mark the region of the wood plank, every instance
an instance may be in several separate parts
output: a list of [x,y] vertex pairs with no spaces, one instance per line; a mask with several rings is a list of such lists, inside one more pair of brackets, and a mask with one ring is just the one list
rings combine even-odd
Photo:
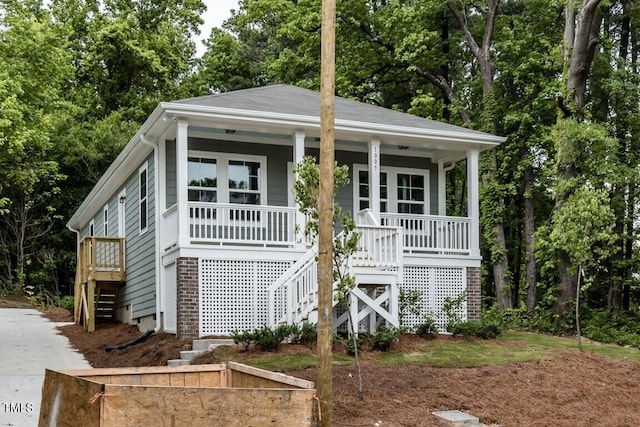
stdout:
[[171,373],[170,372],[169,377],[170,386],[175,387],[173,386],[177,386],[181,387],[185,386],[185,374],[183,373]]
[[302,389],[290,390],[273,389],[263,390],[216,388],[181,388],[124,386],[105,386],[103,423],[104,427],[147,425],[198,425],[244,427],[248,425],[291,426],[315,426],[315,391]]
[[[246,382],[250,376],[256,377],[255,384],[270,384],[274,383],[282,387],[283,384],[304,389],[311,389],[315,388],[315,384],[313,382],[297,378],[280,373],[265,370],[233,362],[228,362],[229,370],[233,372],[231,387],[241,387],[235,383],[238,382],[242,382],[244,386],[250,386],[250,383],[246,383]],[[263,379],[267,381],[259,381],[258,378]],[[235,375],[238,373],[246,374],[244,375]]]
[[170,373],[164,373],[160,374],[156,373],[151,374],[140,374],[140,385],[166,386],[170,386]]
[[59,371],[66,374],[80,377],[89,376],[112,375],[126,375],[137,374],[160,373],[187,372],[209,372],[222,371],[227,369],[227,364],[208,364],[206,365],[197,365],[179,366],[171,367],[167,366],[145,367],[102,368],[67,370]]
[[200,377],[201,373],[193,372],[187,372],[189,373],[184,373],[184,385],[188,387],[199,387],[200,385]]
[[227,384],[222,382],[220,372],[200,372],[199,377],[200,387],[223,387]]
[[42,399],[38,425],[42,427],[55,426],[77,426],[100,427],[100,399],[93,400],[102,393],[104,385],[48,369],[45,372],[45,378],[42,390]]

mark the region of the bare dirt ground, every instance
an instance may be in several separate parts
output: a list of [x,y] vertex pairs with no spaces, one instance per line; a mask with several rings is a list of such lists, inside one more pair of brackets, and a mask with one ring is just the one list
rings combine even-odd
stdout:
[[[505,426],[640,426],[638,403],[640,396],[640,364],[623,360],[612,360],[593,354],[558,350],[550,360],[476,368],[438,368],[426,365],[412,365],[392,367],[377,367],[375,354],[365,354],[362,363],[364,399],[359,401],[357,393],[357,373],[354,366],[334,366],[333,425],[338,426],[448,426],[431,415],[432,411],[458,409],[480,417],[481,423]],[[165,365],[167,359],[178,357],[179,351],[190,346],[189,340],[178,340],[170,334],[153,335],[145,342],[124,350],[104,351],[104,346],[122,343],[140,335],[136,328],[126,325],[98,325],[96,332],[88,335],[77,325],[62,326],[60,330],[94,367],[139,366]],[[397,351],[413,351],[428,348],[429,342],[412,336],[401,341]],[[315,369],[306,369],[287,373],[298,377],[315,381],[316,375]],[[303,346],[283,346],[283,352],[312,352],[313,350]],[[221,362],[215,353],[200,358],[198,362]],[[246,362],[260,354],[256,349],[246,354],[237,355]],[[57,308],[55,312],[44,312],[45,316],[60,320],[62,314]]]

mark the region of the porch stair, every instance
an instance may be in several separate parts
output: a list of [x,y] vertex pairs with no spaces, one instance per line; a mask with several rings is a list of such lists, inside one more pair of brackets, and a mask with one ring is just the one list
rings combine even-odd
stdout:
[[107,322],[115,319],[116,307],[120,287],[125,283],[126,277],[124,266],[124,239],[108,237],[88,236],[81,240],[78,254],[74,293],[74,319],[76,324],[83,324],[85,332],[94,332],[96,323]]
[[216,348],[226,345],[234,345],[233,339],[216,338],[214,339],[205,339],[193,340],[192,345],[192,350],[181,351],[179,359],[168,360],[167,365],[170,366],[183,366],[190,365],[193,360],[197,357],[210,351],[212,351]]
[[[378,321],[373,319],[380,319],[394,326],[398,326],[398,285],[402,280],[402,229],[398,227],[367,225],[358,226],[356,231],[361,234],[356,252],[348,260],[347,271],[355,277],[356,285],[349,296],[350,314],[356,326],[363,322],[368,329],[375,328]],[[317,322],[318,291],[317,286],[317,246],[313,246],[277,280],[269,287],[269,318],[271,326],[282,324],[299,324],[305,321],[313,323]],[[334,309],[334,330],[347,321],[349,313],[342,313],[339,317]],[[334,283],[333,307],[338,303],[335,298],[338,283]]]

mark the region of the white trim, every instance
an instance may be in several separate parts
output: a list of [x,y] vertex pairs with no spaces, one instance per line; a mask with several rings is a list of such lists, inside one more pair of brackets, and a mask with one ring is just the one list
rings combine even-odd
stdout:
[[[373,139],[368,142],[368,166],[369,198],[369,207],[377,220],[380,224],[381,200],[380,186],[381,180],[381,169],[380,148],[381,144],[380,140]],[[387,179],[387,185],[390,183]]]
[[104,205],[103,210],[103,218],[102,216],[103,222],[103,227],[102,232],[103,230],[103,236],[105,237],[109,236],[109,229],[108,225],[109,219],[109,214],[108,203]]
[[[137,180],[138,196],[137,210],[138,212],[138,225],[139,235],[143,235],[148,231],[149,225],[149,184],[148,161],[145,161],[142,166],[138,170]],[[143,173],[146,181],[144,186],[146,195],[142,196],[141,176]],[[144,227],[142,223],[143,215],[142,208],[144,202],[144,216],[145,220]]]
[[[126,236],[126,187],[119,192],[117,197],[118,209],[118,237],[123,238]],[[123,202],[119,202],[122,198]]]
[[468,191],[467,195],[468,203],[468,215],[471,220],[470,241],[470,250],[472,256],[480,256],[479,244],[479,218],[480,214],[479,209],[479,154],[478,150],[469,150],[467,153],[467,183]]
[[[505,138],[479,132],[465,132],[463,128],[459,131],[450,131],[439,129],[433,129],[421,128],[336,119],[335,123],[336,133],[341,131],[348,132],[362,132],[369,134],[402,136],[441,141],[469,142],[485,145],[489,148],[505,141]],[[159,104],[168,115],[178,116],[188,114],[193,116],[210,117],[238,121],[249,120],[253,122],[270,124],[275,126],[282,125],[298,126],[305,125],[316,128],[320,126],[320,116],[307,116],[292,114],[257,111],[189,104],[182,104],[175,102],[164,102]]]
[[[255,162],[260,164],[259,188],[258,192],[250,191],[260,196],[260,205],[268,205],[267,194],[267,157],[263,156],[229,153],[225,153],[195,150],[188,150],[188,157],[212,159],[216,160],[217,170],[217,203],[229,203],[229,194],[233,189],[229,188],[228,181],[229,161],[246,161]],[[187,160],[187,171],[188,169],[188,158]]]
[[[429,215],[431,210],[430,197],[430,169],[407,168],[382,166],[379,174],[386,173],[387,177],[387,213],[397,213],[397,205],[399,201],[397,197],[397,174],[403,174],[420,175],[424,177],[424,214]],[[368,171],[368,165],[358,164],[353,164],[353,207],[355,212],[360,211],[359,184],[359,171]],[[380,203],[384,201],[381,196]],[[369,192],[371,195],[371,186]]]
[[176,187],[177,219],[178,223],[177,230],[178,234],[177,241],[180,246],[188,245],[190,240],[188,202],[188,133],[189,123],[185,120],[178,120],[176,131]]

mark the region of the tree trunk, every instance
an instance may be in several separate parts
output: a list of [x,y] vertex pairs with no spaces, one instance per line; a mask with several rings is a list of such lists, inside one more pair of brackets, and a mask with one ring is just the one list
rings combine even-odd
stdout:
[[533,246],[534,246],[534,240],[535,224],[533,194],[532,196],[534,175],[533,167],[530,165],[525,169],[524,176],[525,182],[524,186],[525,202],[524,200],[525,208],[524,234],[526,261],[526,281],[528,286],[526,303],[528,310],[533,310],[537,303],[537,268]]
[[[466,18],[458,8],[454,1],[450,0],[446,3],[454,16],[463,33],[468,46],[476,59],[480,67],[483,95],[484,130],[493,133],[497,133],[497,121],[495,110],[494,68],[491,56],[491,47],[496,15],[500,2],[499,0],[488,0],[485,19],[485,27],[481,44],[478,44],[468,26]],[[511,279],[508,266],[508,255],[503,222],[499,220],[490,225],[492,238],[492,253],[498,254],[496,258],[491,260],[493,269],[497,300],[500,308],[512,308],[511,291]],[[497,158],[495,147],[490,154],[491,158],[490,167],[482,178],[485,185],[496,180]],[[504,211],[504,201],[501,195],[495,202],[499,205],[498,209]]]
[[[560,106],[565,116],[571,116],[578,121],[583,120],[586,97],[587,81],[597,43],[597,37],[602,17],[597,9],[602,0],[584,0],[576,15],[576,0],[570,0],[565,10],[566,15],[565,28],[565,44],[563,54],[566,73],[566,100],[570,105],[564,105],[565,100],[560,100]],[[556,309],[559,314],[566,314],[569,305],[574,301],[577,278],[574,267],[567,252],[559,249],[557,256],[559,271],[559,288]],[[560,182],[568,182],[576,177],[576,158],[570,158],[574,155],[565,153],[579,153],[582,147],[575,146],[580,142],[576,141],[561,140],[558,147],[558,177]],[[557,193],[554,210],[558,212],[575,189],[567,188]],[[566,148],[560,145],[567,144]]]

